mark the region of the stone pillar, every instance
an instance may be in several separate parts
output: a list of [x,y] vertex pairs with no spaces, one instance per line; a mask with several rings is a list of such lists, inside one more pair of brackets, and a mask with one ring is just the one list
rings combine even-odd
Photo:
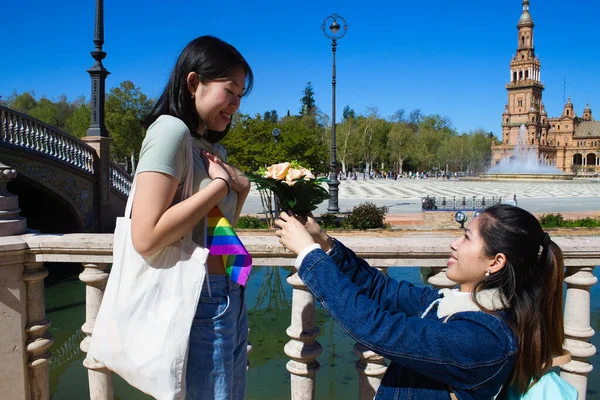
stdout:
[[567,267],[565,279],[567,286],[564,323],[566,340],[565,347],[572,355],[572,361],[565,365],[561,365],[561,377],[575,387],[579,394],[579,400],[585,400],[586,396],[588,375],[593,368],[588,359],[596,354],[596,347],[590,343],[590,339],[595,333],[590,324],[590,287],[595,284],[598,280],[593,273],[594,266],[586,267]]
[[26,219],[20,216],[19,215],[20,210],[18,206],[18,196],[14,195],[7,190],[7,184],[17,176],[17,171],[1,163],[0,164],[0,237],[18,235],[24,233],[26,230]]
[[291,374],[291,400],[315,400],[315,392],[316,374],[321,364],[315,359],[322,353],[322,346],[315,340],[319,334],[319,329],[316,325],[316,315],[313,295],[309,292],[295,270],[287,279],[287,282],[293,286],[292,302],[291,325],[285,332],[291,339],[284,347],[284,353],[292,359],[285,365]]
[[[109,275],[108,270],[108,264],[96,264],[88,263],[83,265],[85,270],[79,275],[80,280],[86,284],[86,320],[81,329],[88,336],[82,340],[80,347],[83,352],[87,353],[96,319]],[[88,375],[90,395],[90,400],[110,400],[114,399],[113,379],[112,372],[107,369],[103,364],[92,359],[85,358],[83,364],[88,370]]]
[[[27,315],[28,303],[27,287],[23,275],[24,269],[23,256],[18,254],[21,250],[25,251],[28,247],[15,236],[26,232],[26,220],[19,216],[18,197],[7,191],[7,184],[18,175],[15,170],[5,165],[0,162],[0,388],[1,398],[20,400],[30,399],[30,385],[27,365],[29,356],[26,330],[30,327]],[[1,254],[6,251],[7,255]]]
[[54,341],[52,337],[47,331],[50,326],[50,321],[46,318],[45,309],[44,284],[44,279],[49,273],[42,263],[26,263],[23,278],[27,286],[27,325],[25,329],[27,336],[27,346],[30,394],[32,400],[45,400],[50,399],[49,382],[49,361],[51,354],[48,350]]
[[387,369],[387,364],[382,356],[370,350],[361,344],[360,343],[356,343],[353,348],[353,354],[360,359],[356,362],[356,368],[359,374],[359,400],[372,400],[374,397],[384,375]]
[[110,169],[109,148],[111,139],[107,137],[97,136],[87,136],[80,139],[84,141],[84,142],[94,148],[97,154],[99,161],[94,170],[94,172],[98,178],[99,183],[97,188],[98,192],[97,198],[98,204],[97,227],[100,232],[108,233],[107,232],[109,224],[104,222],[105,217],[110,209]]
[[[356,343],[353,347],[353,354],[360,359],[356,362],[356,369],[359,374],[359,397],[358,395],[359,400],[371,400],[373,399],[380,384],[387,367],[384,357],[370,350],[360,343]],[[387,269],[385,268],[376,268],[386,275]]]
[[[26,286],[23,277],[24,266],[19,258],[15,259],[0,253],[0,376],[0,397],[13,400],[29,400],[29,381],[27,368],[26,337],[25,329],[27,324],[27,317]],[[5,243],[9,238],[0,238],[0,249],[7,246],[13,247],[11,243]]]
[[432,287],[436,289],[448,288],[452,288],[456,286],[456,283],[450,280],[446,275],[447,267],[432,267],[427,280]]

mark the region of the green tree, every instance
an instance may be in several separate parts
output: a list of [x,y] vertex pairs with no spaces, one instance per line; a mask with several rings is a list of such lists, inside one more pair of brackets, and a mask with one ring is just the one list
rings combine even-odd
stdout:
[[27,111],[27,114],[45,123],[57,127],[59,130],[62,127],[57,126],[56,109],[54,103],[50,100],[44,97],[43,97],[38,101],[37,101],[35,106]]
[[350,108],[350,106],[348,105],[346,105],[343,110],[343,121],[344,121],[350,118],[356,118],[356,115],[354,109]]
[[491,161],[491,146],[494,139],[494,135],[490,135],[480,128],[469,134],[470,142],[470,146],[472,150],[471,169],[475,172],[482,172],[489,168]]
[[266,111],[263,115],[263,119],[266,120],[270,121],[273,123],[277,123],[279,119],[278,116],[278,114],[276,110],[272,110],[270,111]]
[[359,137],[357,123],[356,119],[349,114],[348,118],[345,118],[344,121],[336,126],[336,142],[337,150],[336,154],[341,166],[343,172],[346,173],[348,164],[353,164],[357,161],[357,155],[359,152],[358,142],[359,144]]
[[[430,171],[433,167],[441,168],[446,162],[446,157],[439,149],[451,137],[456,135],[449,118],[436,115],[423,116],[419,113],[418,119],[419,123],[416,138],[410,157],[411,164],[420,171]],[[408,126],[414,129],[416,123],[411,121],[417,121],[414,110],[409,118]]]
[[113,160],[120,162],[127,162],[129,171],[134,171],[136,162],[144,135],[144,131],[141,125],[140,120],[152,110],[152,101],[137,87],[130,81],[123,81],[119,86],[111,89],[106,99],[106,126],[112,139],[111,146],[111,152]]
[[330,147],[324,140],[324,128],[312,120],[305,117],[303,118],[288,118],[281,124],[282,140],[278,147],[282,152],[281,154],[284,158],[279,161],[286,161],[297,160],[301,164],[316,173],[327,172],[329,164],[328,159]]
[[65,131],[76,137],[81,138],[85,136],[89,127],[91,123],[91,109],[89,105],[84,102],[84,98],[80,96],[79,102],[81,102],[75,109],[71,115],[67,119],[65,125]]
[[23,113],[27,113],[38,104],[37,103],[33,91],[17,94],[16,91],[11,94],[7,100],[8,107],[16,111]]
[[386,149],[387,141],[387,137],[390,127],[390,123],[379,117],[379,110],[373,106],[367,108],[365,117],[359,118],[358,125],[360,150],[359,155],[366,165],[368,171],[372,170],[373,166],[376,161],[387,161],[388,152]]
[[300,116],[310,115],[316,115],[316,103],[314,97],[314,90],[312,86],[311,82],[307,82],[307,83],[303,91],[303,95],[300,101],[301,101]]
[[278,161],[284,157],[276,156],[276,146],[272,136],[272,130],[278,126],[271,121],[263,118],[258,114],[253,118],[246,114],[234,114],[232,127],[222,142],[228,153],[228,162],[240,169],[243,172],[252,172],[256,171],[261,167],[267,166]]
[[397,165],[397,172],[401,175],[403,172],[404,161],[409,157],[411,146],[413,146],[415,141],[415,135],[408,125],[404,123],[396,122],[392,124],[388,137],[388,146],[390,153],[391,161]]

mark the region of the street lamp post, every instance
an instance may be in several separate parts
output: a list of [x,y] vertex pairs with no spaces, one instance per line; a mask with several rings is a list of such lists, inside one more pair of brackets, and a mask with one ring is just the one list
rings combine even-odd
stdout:
[[[337,174],[336,151],[336,67],[335,60],[337,41],[345,35],[348,29],[348,26],[344,18],[336,14],[332,14],[323,21],[321,28],[326,37],[332,40],[332,54],[333,58],[332,71],[332,136],[331,153],[330,174],[328,183],[330,196],[328,208],[328,212],[339,213],[338,196],[338,191],[339,183]],[[341,20],[343,24],[343,30],[339,31],[341,27],[337,20]],[[327,29],[327,24],[331,19],[331,23]]]

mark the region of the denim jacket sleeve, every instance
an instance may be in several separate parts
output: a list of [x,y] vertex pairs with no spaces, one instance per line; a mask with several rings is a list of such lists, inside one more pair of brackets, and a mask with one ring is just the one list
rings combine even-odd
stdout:
[[[420,374],[450,385],[456,389],[472,390],[501,374],[508,374],[515,360],[516,344],[509,327],[497,317],[481,312],[465,312],[454,315],[447,323],[431,318],[412,317],[382,305],[361,292],[361,288],[353,283],[350,278],[340,271],[329,256],[319,248],[309,253],[302,263],[299,273],[301,279],[329,313],[355,340],[381,355]],[[365,286],[366,278],[360,283]],[[377,280],[370,281],[377,284]]]
[[430,288],[419,288],[406,281],[397,281],[385,275],[375,268],[369,266],[367,262],[359,257],[351,250],[338,241],[334,239],[334,244],[329,256],[340,272],[356,285],[360,293],[384,308],[403,312],[410,316],[419,316],[430,303],[439,297],[438,291]]

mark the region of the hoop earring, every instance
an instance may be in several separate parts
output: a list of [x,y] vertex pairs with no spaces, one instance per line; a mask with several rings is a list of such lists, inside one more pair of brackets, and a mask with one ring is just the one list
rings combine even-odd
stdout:
[[485,273],[485,277],[489,277],[491,273],[491,270],[489,269],[487,269]]

